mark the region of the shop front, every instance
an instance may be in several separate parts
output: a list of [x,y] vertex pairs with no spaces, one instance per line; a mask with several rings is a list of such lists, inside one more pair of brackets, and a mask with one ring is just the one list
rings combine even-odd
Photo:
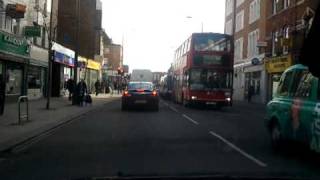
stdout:
[[74,51],[71,50],[60,45],[56,43],[55,42],[52,49],[54,55],[53,59],[52,74],[52,96],[55,97],[60,97],[61,95],[65,95],[66,91],[66,83],[68,79],[73,77],[74,59]]
[[46,80],[47,76],[48,58],[48,50],[35,46],[31,46],[30,55],[30,61],[28,66],[27,75],[27,84],[28,90],[27,88],[28,98],[31,99],[38,99],[44,96],[46,96],[46,87],[47,89]]
[[266,86],[266,82],[267,84],[266,77],[266,73],[263,64],[258,64],[260,65],[255,65],[249,66],[244,69],[245,75],[244,92],[245,94],[244,95],[246,100],[250,99],[251,102],[260,103],[265,103],[266,101],[266,93],[267,95]]
[[29,45],[24,37],[22,37],[2,31],[0,31],[0,83],[4,83],[4,86],[0,86],[5,88],[0,91],[1,93],[5,93],[6,99],[5,101],[8,102],[17,101],[18,97],[27,93],[26,86],[27,88],[26,79],[27,67],[29,60],[29,55],[30,49]]
[[94,87],[95,82],[99,79],[100,81],[99,76],[100,71],[101,67],[101,64],[95,61],[88,59],[87,64],[87,69],[88,75],[87,73],[88,77],[87,75],[88,79],[87,80],[88,90],[91,92],[95,92],[95,85]]
[[282,74],[286,69],[292,65],[292,58],[290,54],[288,55],[276,57],[271,57],[267,59],[266,58],[265,65],[268,75],[268,100],[270,100],[272,99],[275,92],[276,92],[279,81]]
[[[260,103],[265,103],[266,101],[266,95],[267,77],[265,69],[263,62],[264,58],[264,57],[263,53],[262,55],[255,57],[240,64],[236,64],[234,67],[234,73],[233,88],[235,91],[233,92],[233,96],[234,100],[245,101],[246,101],[250,100],[251,102]],[[250,90],[250,95],[249,92],[249,88]]]

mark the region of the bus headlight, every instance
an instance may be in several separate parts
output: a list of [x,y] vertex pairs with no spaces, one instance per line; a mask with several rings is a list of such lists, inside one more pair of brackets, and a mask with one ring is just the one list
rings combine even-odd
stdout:
[[192,101],[193,100],[196,100],[198,98],[195,96],[191,96]]
[[231,100],[231,98],[229,97],[225,99],[227,100],[226,101],[230,102]]

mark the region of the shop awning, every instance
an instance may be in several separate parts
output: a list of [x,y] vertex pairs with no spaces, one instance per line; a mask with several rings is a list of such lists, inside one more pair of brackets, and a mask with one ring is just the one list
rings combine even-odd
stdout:
[[48,62],[36,60],[37,59],[31,59],[30,57],[29,61],[30,65],[31,65],[37,66],[48,67]]
[[31,57],[16,54],[0,50],[0,59],[5,60],[7,60],[19,63],[27,63],[29,62],[29,58]]

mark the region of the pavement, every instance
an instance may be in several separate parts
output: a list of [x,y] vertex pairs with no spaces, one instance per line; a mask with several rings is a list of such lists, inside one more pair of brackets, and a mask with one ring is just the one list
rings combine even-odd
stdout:
[[[92,95],[93,101],[92,105],[90,105],[83,107],[73,106],[70,101],[68,101],[67,97],[51,98],[50,108],[49,110],[45,109],[47,100],[43,98],[36,100],[29,101],[29,121],[23,119],[21,124],[18,124],[18,103],[10,103],[6,104],[5,109],[4,115],[0,117],[0,151],[8,151],[15,146],[61,124],[68,122],[70,120],[80,116],[102,106],[113,98],[120,96],[118,95],[101,94],[97,96]],[[22,102],[21,110],[22,114],[26,114],[26,104]]]
[[235,179],[239,177],[264,178],[301,178],[320,179],[319,163],[308,155],[292,153],[294,149],[282,154],[272,152],[268,134],[264,125],[265,105],[251,104],[243,102],[235,102],[234,106],[217,110],[209,108],[186,108],[168,101],[161,100],[159,112],[143,110],[121,111],[119,98],[115,98],[103,106],[76,118],[71,122],[54,130],[50,133],[40,138],[36,142],[27,144],[9,153],[0,154],[0,179],[77,179],[109,177],[135,177],[202,176],[235,177],[229,179]]

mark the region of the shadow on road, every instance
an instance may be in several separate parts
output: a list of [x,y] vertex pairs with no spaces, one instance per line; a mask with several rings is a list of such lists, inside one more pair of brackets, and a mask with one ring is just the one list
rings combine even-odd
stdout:
[[280,158],[284,158],[289,160],[293,160],[303,164],[309,168],[314,168],[318,169],[320,166],[320,154],[310,150],[307,145],[299,143],[289,142],[282,146],[280,150],[274,151],[273,152],[274,155],[279,157]]

